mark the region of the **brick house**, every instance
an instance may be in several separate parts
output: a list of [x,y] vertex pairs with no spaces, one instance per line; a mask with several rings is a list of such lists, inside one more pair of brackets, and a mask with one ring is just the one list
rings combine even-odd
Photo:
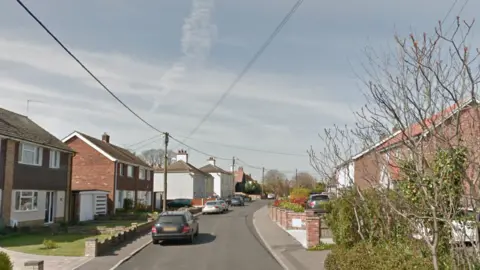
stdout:
[[41,226],[61,221],[68,221],[68,209],[70,195],[71,163],[74,151],[61,141],[27,117],[4,109],[0,109],[0,186],[1,216],[6,226]]
[[[437,148],[447,144],[452,145],[457,145],[457,139],[461,138],[460,144],[468,147],[471,154],[469,162],[478,164],[479,160],[476,154],[480,151],[478,140],[478,135],[480,131],[480,110],[478,103],[474,98],[459,105],[455,104],[436,114],[420,123],[413,124],[404,131],[393,129],[392,134],[379,142],[370,148],[360,153],[352,158],[354,165],[354,181],[356,185],[362,188],[379,185],[384,186],[393,186],[398,179],[399,175],[398,160],[412,155],[410,147],[421,150],[427,158],[432,157]],[[469,176],[478,173],[478,169],[471,165],[468,171]],[[432,130],[433,130],[441,136],[432,136]],[[469,188],[465,186],[467,193]],[[442,138],[442,142],[437,138]]]
[[128,150],[110,143],[110,136],[105,133],[100,139],[75,131],[62,140],[77,153],[73,159],[72,168],[72,190],[78,191],[87,190],[91,190],[104,191],[108,192],[108,213],[113,213],[116,209],[124,207],[124,199],[128,198],[133,200],[135,204],[141,203],[149,206],[153,205],[153,168]]
[[244,192],[245,184],[250,181],[253,181],[253,177],[252,179],[251,174],[246,174],[243,169],[243,167],[239,167],[237,171],[235,171],[235,184],[234,189],[235,187],[235,192]]

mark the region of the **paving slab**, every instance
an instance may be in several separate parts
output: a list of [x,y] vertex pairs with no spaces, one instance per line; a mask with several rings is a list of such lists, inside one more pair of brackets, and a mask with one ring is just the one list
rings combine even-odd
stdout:
[[8,250],[9,249],[0,248],[0,251],[7,253],[12,261],[14,265],[14,270],[25,270],[24,263],[28,261],[37,261],[44,260],[44,268],[50,270],[69,270],[74,269],[83,264],[87,263],[91,258],[84,257],[62,256],[50,256],[29,254]]

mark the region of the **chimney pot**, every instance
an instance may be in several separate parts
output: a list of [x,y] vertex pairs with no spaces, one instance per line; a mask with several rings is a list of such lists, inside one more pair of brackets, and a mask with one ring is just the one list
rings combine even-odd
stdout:
[[109,143],[110,136],[105,132],[104,133],[102,136],[102,141],[107,142],[105,143]]

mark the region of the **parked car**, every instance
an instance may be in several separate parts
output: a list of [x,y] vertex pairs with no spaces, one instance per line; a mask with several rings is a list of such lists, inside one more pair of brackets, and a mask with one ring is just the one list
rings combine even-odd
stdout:
[[191,245],[194,241],[194,239],[199,233],[199,226],[198,219],[192,215],[189,211],[167,211],[160,214],[157,220],[153,226],[151,230],[151,234],[152,238],[154,244],[158,244],[159,241],[170,240],[187,240]]
[[240,197],[233,197],[231,200],[231,205],[234,206],[244,206],[244,202],[242,198]]
[[[479,218],[478,214],[471,208],[461,208],[455,218],[452,222],[452,229],[450,243],[468,243],[475,244],[478,240],[479,234],[478,236],[477,222]],[[422,239],[425,237],[431,241],[433,240],[433,236],[430,232],[430,230],[420,224],[417,227],[417,231],[413,234],[413,238],[418,239]]]
[[224,208],[221,203],[222,202],[216,201],[210,201],[206,203],[202,210],[202,214],[223,213],[224,212]]
[[275,199],[276,196],[274,195],[276,194],[270,193],[267,195],[267,199],[271,199],[269,200]]
[[222,200],[225,201],[229,206],[231,203],[231,197],[227,197],[225,198],[221,198],[218,200]]
[[192,200],[190,199],[174,199],[174,200],[167,202],[167,208],[172,209],[172,208],[175,209],[185,207],[191,207],[192,205]]
[[325,210],[324,205],[325,203],[329,201],[329,196],[326,194],[312,194],[314,195],[310,195],[308,200],[306,204],[306,207],[309,209],[313,209],[320,212],[324,210]]
[[223,212],[228,212],[229,208],[229,205],[223,200],[217,200],[217,202],[218,202],[222,205],[223,209]]

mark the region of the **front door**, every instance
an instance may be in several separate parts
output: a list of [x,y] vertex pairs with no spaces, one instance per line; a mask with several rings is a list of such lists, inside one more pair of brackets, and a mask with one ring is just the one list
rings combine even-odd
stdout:
[[54,217],[55,193],[54,191],[48,191],[46,192],[45,211],[45,215],[44,222],[47,223],[53,223],[54,221]]

